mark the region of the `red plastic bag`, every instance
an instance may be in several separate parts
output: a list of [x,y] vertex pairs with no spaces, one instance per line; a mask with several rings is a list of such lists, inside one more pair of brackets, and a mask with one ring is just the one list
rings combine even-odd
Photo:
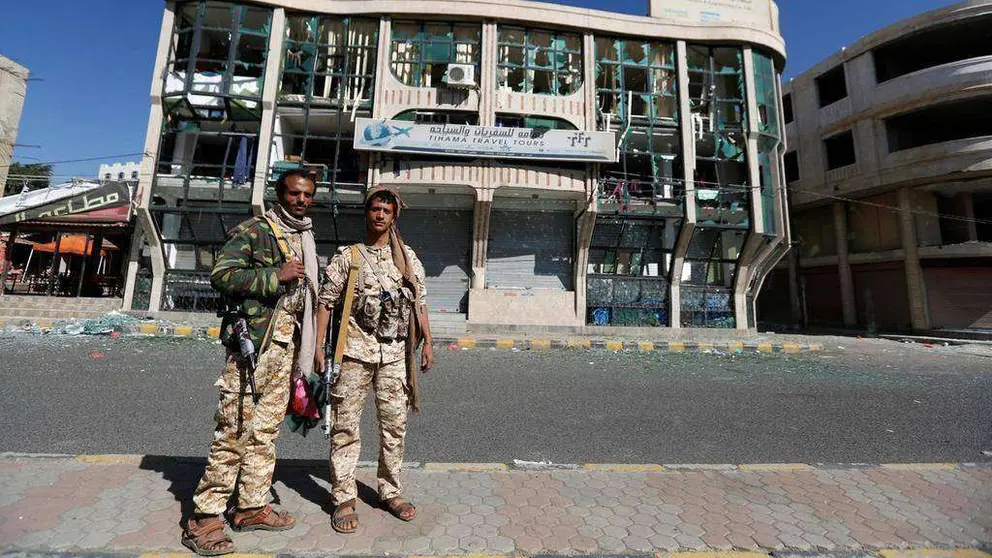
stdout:
[[292,381],[290,397],[287,414],[302,416],[306,418],[319,419],[319,412],[309,384],[303,376],[293,376]]

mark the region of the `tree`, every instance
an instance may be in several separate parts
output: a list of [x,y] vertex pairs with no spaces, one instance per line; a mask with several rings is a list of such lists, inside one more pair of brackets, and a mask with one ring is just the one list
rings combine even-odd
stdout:
[[46,164],[22,164],[14,161],[9,168],[8,177],[4,189],[4,197],[19,194],[22,190],[26,182],[29,190],[33,190],[48,187],[50,183],[50,179],[53,173],[53,169],[52,165]]

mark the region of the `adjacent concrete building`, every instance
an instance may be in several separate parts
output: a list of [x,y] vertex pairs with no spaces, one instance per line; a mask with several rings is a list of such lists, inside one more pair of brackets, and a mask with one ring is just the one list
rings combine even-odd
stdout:
[[28,70],[22,66],[0,55],[0,197],[4,196],[4,187],[12,159],[27,89]]
[[274,201],[273,180],[286,168],[307,168],[317,175],[318,194],[313,213],[322,257],[363,235],[361,200],[366,187],[379,184],[399,188],[410,207],[400,218],[400,230],[426,263],[430,308],[464,324],[607,325],[746,328],[754,324],[754,299],[764,278],[788,247],[779,77],[786,58],[775,1],[712,4],[699,0],[650,1],[642,17],[519,0],[456,1],[276,0],[236,3],[201,0],[166,4],[151,92],[152,106],[139,186],[139,226],[128,276],[124,307],[154,311],[211,311],[217,302],[206,278],[227,230]]
[[874,33],[828,58],[784,87],[784,109],[789,150],[784,159],[792,207],[793,236],[800,250],[774,273],[760,303],[762,320],[785,322],[803,313],[811,325],[877,327],[881,329],[992,328],[992,0],[972,0],[917,16]]
[[97,176],[98,180],[104,182],[108,181],[123,182],[130,182],[139,180],[140,170],[140,163],[136,162],[119,162],[110,164],[100,164]]

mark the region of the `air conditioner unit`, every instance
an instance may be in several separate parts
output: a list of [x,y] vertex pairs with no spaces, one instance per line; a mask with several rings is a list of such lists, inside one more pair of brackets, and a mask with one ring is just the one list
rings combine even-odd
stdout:
[[457,88],[472,88],[476,87],[475,72],[475,66],[472,64],[449,64],[446,71],[444,81],[447,86]]

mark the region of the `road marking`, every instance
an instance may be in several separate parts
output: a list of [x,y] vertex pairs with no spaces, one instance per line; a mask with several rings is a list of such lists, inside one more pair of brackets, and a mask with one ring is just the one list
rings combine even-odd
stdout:
[[757,345],[757,351],[760,353],[773,353],[773,345],[770,343],[762,343]]
[[812,470],[811,466],[807,464],[797,463],[770,463],[768,464],[743,464],[738,467],[741,471],[764,472],[787,471],[801,471]]
[[662,465],[654,464],[612,464],[588,463],[583,466],[583,470],[590,472],[608,472],[617,473],[640,472],[662,472],[666,470]]
[[174,329],[174,335],[179,336],[191,336],[194,329],[190,326],[176,326]]
[[655,344],[651,342],[642,342],[637,343],[639,350],[643,352],[653,352],[655,349]]
[[457,343],[460,348],[472,349],[476,348],[477,344],[476,340],[472,338],[460,338]]
[[143,323],[139,324],[138,331],[142,334],[154,335],[158,333],[158,325],[153,323]]
[[895,463],[891,464],[881,464],[879,468],[894,470],[914,471],[925,470],[953,470],[957,468],[957,465],[953,463]]
[[206,333],[207,337],[214,339],[218,339],[220,337],[221,329],[218,327],[209,327]]
[[513,349],[515,342],[513,339],[498,339],[496,342],[496,347],[499,349]]
[[624,347],[624,343],[621,341],[606,341],[606,346],[607,350],[614,351],[623,351]]
[[977,549],[956,549],[952,550],[930,549],[903,550],[897,549],[884,549],[879,551],[879,555],[883,558],[992,558],[992,555]]
[[423,465],[423,470],[431,472],[505,472],[509,469],[505,463],[427,463]]
[[782,345],[783,352],[789,354],[795,354],[800,352],[800,348],[798,344],[787,343]]
[[141,462],[144,456],[140,455],[116,454],[104,454],[102,455],[79,455],[74,458],[76,462],[88,463],[117,464],[137,464]]
[[540,338],[542,339],[535,339],[531,340],[530,347],[533,350],[545,350],[551,348],[551,339]]
[[591,348],[591,341],[589,338],[577,337],[572,337],[567,340],[567,347],[572,348],[584,348],[588,349]]

